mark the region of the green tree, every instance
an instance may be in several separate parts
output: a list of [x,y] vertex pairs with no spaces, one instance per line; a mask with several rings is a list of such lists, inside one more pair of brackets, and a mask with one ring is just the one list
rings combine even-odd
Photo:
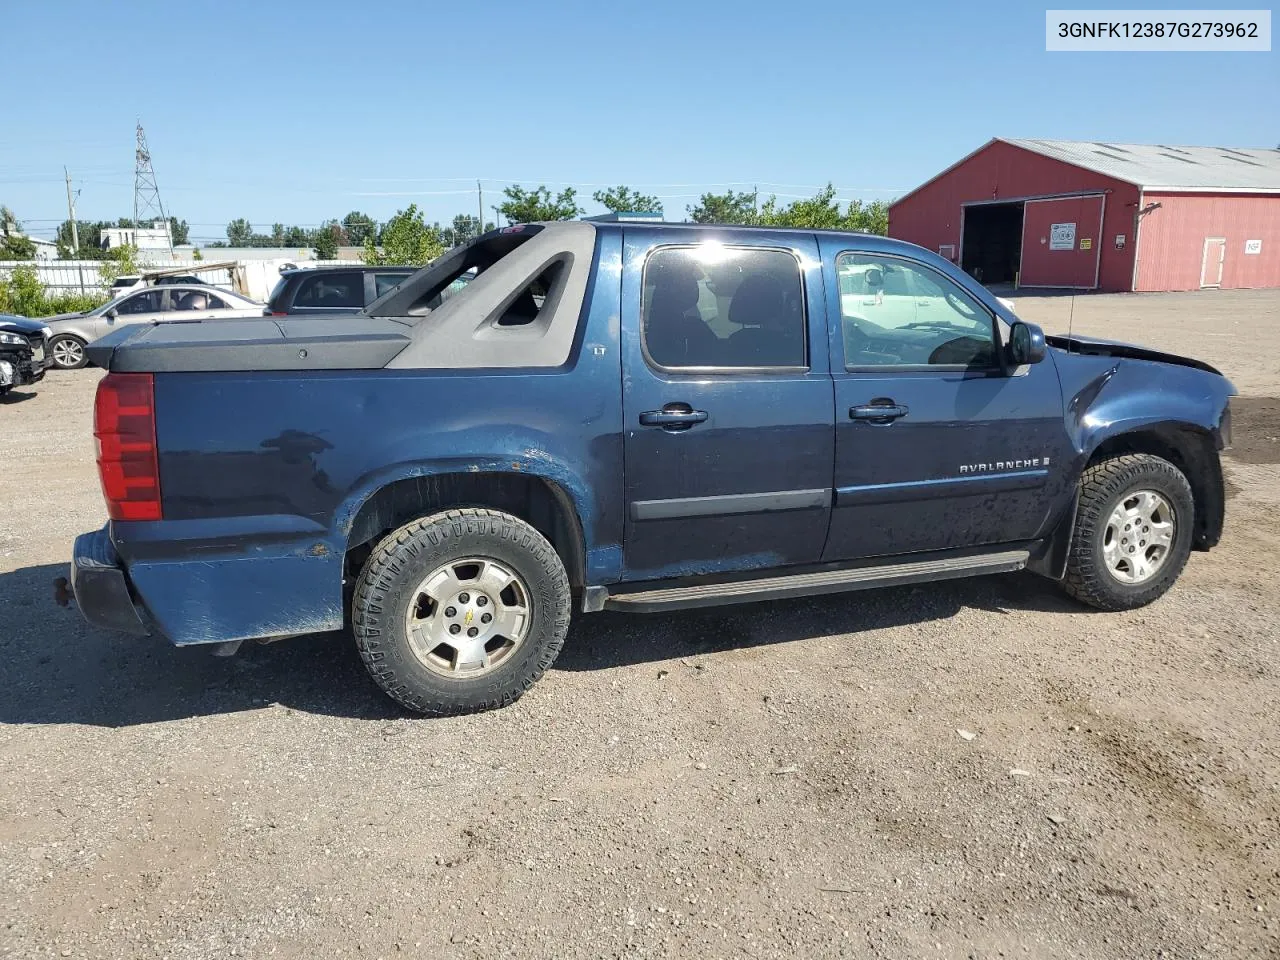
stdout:
[[169,220],[172,242],[175,246],[188,244],[189,239],[189,224],[184,220],[180,220],[175,216],[170,215]]
[[274,246],[283,246],[285,239],[285,228],[283,224],[275,222],[272,226],[271,236],[272,242]]
[[[106,252],[101,247],[101,231],[114,225],[111,222],[78,220],[76,224],[79,242],[78,258],[83,259],[102,259]],[[60,257],[69,259],[74,257],[72,224],[70,220],[64,220],[58,228],[55,239]]]
[[732,189],[723,194],[705,193],[700,197],[698,205],[686,208],[690,218],[693,222],[705,224],[748,225],[757,222],[757,213],[758,191],[736,193]]
[[381,232],[381,247],[376,246],[372,234],[366,238],[363,258],[366,263],[377,265],[423,265],[439,257],[445,250],[438,228],[426,224],[422,213],[414,203],[399,212],[386,223]]
[[321,226],[315,233],[313,249],[318,260],[334,260],[338,258],[338,249],[342,235],[341,227],[335,221]]
[[137,259],[138,247],[126,244],[112,248],[104,252],[103,263],[100,269],[100,274],[103,286],[109,290],[113,282],[121,276],[127,276],[136,275],[138,271]]
[[483,232],[487,232],[496,228],[492,221],[485,224],[482,231],[479,227],[479,218],[466,214],[460,214],[455,216],[450,226],[441,229],[441,238],[444,245],[449,248],[462,245],[476,238]]
[[306,247],[311,245],[312,238],[310,233],[301,227],[295,226],[291,226],[285,232],[285,246],[298,247]]
[[342,219],[341,224],[351,245],[363,246],[368,238],[376,232],[376,224],[372,217],[359,211],[352,211]]
[[5,233],[0,236],[0,260],[30,260],[35,258],[36,248],[35,244],[29,237],[16,233]]
[[888,235],[888,212],[889,202],[881,200],[875,200],[861,210],[862,229],[869,233],[884,236]]
[[29,238],[22,234],[22,225],[7,206],[0,206],[0,260],[26,260],[35,258],[35,244]]
[[247,219],[240,218],[230,222],[227,226],[226,231],[229,245],[233,247],[244,247],[251,246],[253,242],[253,228]]
[[623,185],[597,191],[592,196],[595,201],[613,213],[639,212],[663,214],[662,205],[656,196],[642,194]]
[[510,223],[528,223],[548,221],[571,220],[580,215],[584,210],[578,205],[575,188],[566,188],[553,198],[550,190],[543,184],[528,191],[520,185],[513,185],[504,189],[505,202],[493,208]]

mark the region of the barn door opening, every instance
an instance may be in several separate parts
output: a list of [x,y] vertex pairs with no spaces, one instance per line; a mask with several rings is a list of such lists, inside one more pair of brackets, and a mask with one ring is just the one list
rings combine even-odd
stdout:
[[1205,238],[1202,259],[1201,288],[1220,288],[1223,274],[1226,246],[1226,238]]
[[965,205],[961,253],[961,268],[982,284],[1013,283],[1020,269],[1021,241],[1023,226],[1023,202],[1010,203],[986,203]]
[[1081,196],[1027,200],[1025,206],[1021,261],[1022,267],[1020,285],[1033,287],[1091,289],[1098,287],[1102,224],[1105,200],[1103,195]]

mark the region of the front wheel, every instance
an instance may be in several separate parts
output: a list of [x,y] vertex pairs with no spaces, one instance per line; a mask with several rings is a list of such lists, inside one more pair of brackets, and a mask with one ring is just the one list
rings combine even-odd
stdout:
[[412,711],[436,715],[472,712],[500,707],[514,702],[550,668],[562,646],[570,618],[570,587],[563,564],[551,544],[534,528],[512,515],[485,509],[456,509],[420,519],[391,532],[371,554],[356,585],[352,608],[352,625],[358,649],[371,675],[387,694]]
[[50,342],[49,347],[54,366],[60,369],[78,369],[84,367],[87,362],[84,341],[72,335],[64,334],[53,338]]
[[1171,463],[1154,455],[1132,454],[1106,459],[1088,467],[1081,478],[1077,514],[1063,587],[1068,593],[1090,606],[1112,611],[1136,608],[1153,602],[1169,590],[1183,569],[1190,552],[1194,522],[1194,499],[1186,476]]

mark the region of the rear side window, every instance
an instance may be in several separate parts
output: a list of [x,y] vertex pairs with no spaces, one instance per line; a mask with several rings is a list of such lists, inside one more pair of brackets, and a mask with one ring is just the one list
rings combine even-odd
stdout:
[[645,354],[653,365],[669,369],[717,369],[804,368],[807,364],[803,284],[798,259],[789,251],[704,244],[696,246],[659,248],[649,255],[644,274],[641,313],[641,333]]
[[304,278],[300,283],[294,299],[294,307],[329,308],[364,307],[364,275],[358,272],[348,273],[321,272],[317,271],[315,275]]
[[411,273],[398,273],[396,274],[375,274],[375,297],[380,297],[401,283],[411,275]]

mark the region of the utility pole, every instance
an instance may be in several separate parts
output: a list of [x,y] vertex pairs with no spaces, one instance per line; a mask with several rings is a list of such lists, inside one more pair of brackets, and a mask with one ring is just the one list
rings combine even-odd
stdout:
[[79,285],[81,296],[85,293],[84,285],[83,266],[80,262],[80,252],[78,234],[78,226],[74,204],[74,198],[71,185],[71,179],[67,168],[64,164],[64,172],[66,179],[66,185],[68,208],[72,237],[72,251],[77,263],[79,278]]
[[478,178],[477,181],[478,207],[479,220],[477,226],[477,238],[484,232],[484,223],[483,200],[481,182]]

